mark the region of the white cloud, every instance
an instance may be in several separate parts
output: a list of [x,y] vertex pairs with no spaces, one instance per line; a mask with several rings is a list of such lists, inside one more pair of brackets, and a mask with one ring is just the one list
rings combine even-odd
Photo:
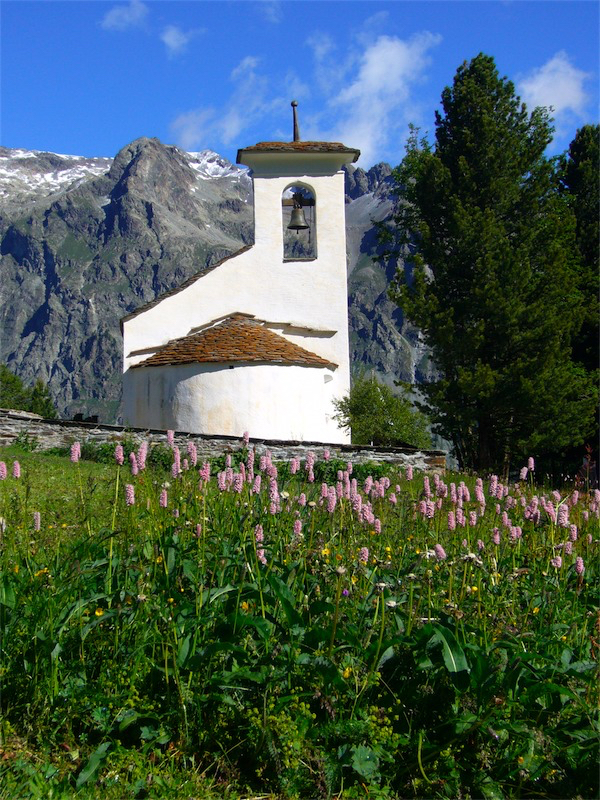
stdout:
[[253,129],[260,130],[263,139],[292,140],[290,99],[300,100],[300,129],[303,140],[341,141],[362,150],[361,163],[370,166],[377,160],[385,160],[407,131],[409,122],[419,122],[419,104],[415,89],[426,79],[432,51],[442,38],[436,34],[424,32],[404,40],[390,35],[363,37],[363,29],[344,50],[325,34],[314,35],[305,43],[313,57],[302,59],[302,70],[292,66],[271,76],[260,59],[253,55],[244,56],[229,74],[231,90],[227,95],[223,86],[223,101],[218,106],[193,108],[175,119],[171,127],[174,139],[183,149],[221,148],[240,143],[241,137]]
[[194,110],[181,114],[171,123],[171,129],[176,138],[177,144],[186,151],[193,151],[199,147],[203,149],[207,148],[206,142],[210,141],[213,137],[215,130],[215,111],[211,108]]
[[187,31],[183,31],[178,26],[172,25],[168,25],[162,32],[160,37],[166,47],[170,57],[178,55],[185,51],[191,39],[203,31],[200,29],[194,29]]
[[262,0],[259,4],[259,8],[266,21],[276,25],[281,22],[283,18],[283,12],[280,0]]
[[588,98],[583,85],[591,76],[573,66],[566,52],[560,51],[541,67],[533,70],[519,81],[518,90],[522,98],[530,109],[539,106],[552,107],[556,118],[566,114],[572,114],[579,118],[585,118]]
[[232,94],[223,106],[217,110],[211,108],[195,109],[180,115],[171,123],[171,129],[179,146],[187,150],[199,147],[204,148],[230,144],[237,141],[243,131],[260,119],[267,117],[281,101],[272,98],[272,91],[267,77],[258,71],[260,60],[254,56],[245,56],[231,72],[230,79],[233,84]]
[[362,152],[361,162],[369,165],[384,152],[391,139],[413,117],[412,91],[424,78],[431,59],[429,53],[441,40],[441,36],[428,32],[422,32],[406,40],[388,36],[380,36],[362,52],[354,75],[330,102],[331,108],[337,111],[338,121],[331,132],[336,138],[350,145],[358,146]]
[[148,7],[140,0],[130,0],[129,4],[121,4],[114,7],[106,13],[102,20],[101,25],[104,29],[122,31],[142,25],[148,13]]

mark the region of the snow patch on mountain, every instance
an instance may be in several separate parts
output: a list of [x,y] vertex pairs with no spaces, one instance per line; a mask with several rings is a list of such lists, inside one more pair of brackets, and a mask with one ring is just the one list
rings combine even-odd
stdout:
[[0,200],[20,201],[36,200],[69,190],[85,181],[90,180],[107,172],[112,162],[111,158],[89,158],[20,149],[12,149],[0,147]]
[[201,178],[243,177],[247,176],[248,170],[235,165],[215,152],[210,150],[186,153],[189,157],[189,166],[196,171]]

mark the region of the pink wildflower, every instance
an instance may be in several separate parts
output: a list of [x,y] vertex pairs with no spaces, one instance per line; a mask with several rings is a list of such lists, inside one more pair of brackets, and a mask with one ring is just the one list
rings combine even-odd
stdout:
[[20,464],[18,461],[14,461],[13,466],[12,472],[13,478],[18,479],[21,477],[21,469]]
[[40,531],[41,525],[41,515],[39,511],[35,511],[33,514],[34,526],[35,531]]
[[249,433],[248,431],[244,431],[242,439],[243,441],[244,446],[247,447],[249,443],[249,437],[250,439]]
[[528,461],[528,470],[532,472],[536,471],[535,470],[535,465],[534,458],[529,456]]
[[255,532],[254,530],[256,544],[257,543],[261,543],[264,541],[264,537],[263,526],[259,524],[258,523],[255,527]]
[[496,526],[493,530],[492,535],[492,540],[495,545],[499,545],[500,543],[500,531]]
[[5,480],[7,476],[7,467],[5,462],[1,461],[0,462],[0,480]]
[[139,473],[138,466],[136,455],[134,452],[131,452],[129,457],[130,463],[131,472],[132,476],[136,476]]
[[196,537],[199,539],[202,533],[202,526],[199,522],[196,526]]
[[323,458],[325,461],[329,461],[331,456],[330,452],[327,448],[323,453]]
[[189,459],[191,465],[195,467],[197,464],[197,448],[194,442],[190,441],[187,445],[187,451]]
[[450,531],[454,531],[456,527],[456,523],[455,512],[453,511],[449,511],[448,514],[448,528]]
[[485,546],[484,542],[480,539],[477,540],[477,545],[478,551],[482,551],[485,547]]
[[578,576],[582,576],[585,572],[585,568],[583,558],[578,556],[576,559],[575,567],[575,571]]
[[165,508],[166,508],[168,503],[168,499],[167,490],[163,488],[160,494],[159,503],[160,507]]
[[564,550],[565,554],[570,555],[572,554],[573,548],[573,542],[570,540],[564,544]]
[[406,479],[410,482],[413,478],[413,467],[409,464],[406,469]]
[[303,507],[307,506],[306,505],[307,500],[306,495],[305,493],[301,493],[298,498],[298,504]]
[[252,491],[253,494],[259,494],[261,489],[261,476],[259,473],[257,476],[256,474],[254,481]]
[[520,480],[522,481],[526,480],[528,472],[528,468],[527,467],[523,467],[520,472]]
[[140,471],[144,470],[146,466],[146,462],[148,447],[147,443],[145,441],[140,444],[138,451],[137,456],[138,467]]
[[562,567],[562,560],[561,556],[557,556],[553,558],[552,558],[550,562],[550,563],[554,568],[559,569]]
[[181,473],[181,457],[179,449],[176,445],[173,448],[173,457],[172,474],[173,478],[177,478]]
[[557,517],[558,525],[562,527],[566,527],[569,523],[569,508],[566,503],[562,503],[558,509],[558,513]]
[[474,528],[477,524],[477,513],[474,511],[470,511],[469,514],[469,526]]
[[217,484],[220,491],[222,492],[226,490],[226,476],[224,471],[222,471],[217,474]]
[[570,528],[569,537],[572,542],[576,541],[578,537],[578,530],[577,525],[571,523]]
[[172,430],[167,430],[167,444],[171,447],[175,446],[174,445],[174,431]]
[[244,482],[243,477],[241,473],[236,473],[233,478],[233,491],[239,494],[242,492]]
[[369,550],[367,547],[363,547],[360,549],[359,556],[359,561],[365,564],[368,563],[369,557]]
[[294,522],[293,529],[294,536],[298,537],[301,535],[302,529],[302,523],[300,519],[296,519]]
[[131,506],[135,504],[135,493],[134,486],[128,483],[125,487],[125,491],[126,505]]
[[375,533],[380,534],[382,529],[381,522],[377,517],[373,522]]
[[295,457],[291,459],[290,466],[290,475],[291,473],[293,475],[297,473],[300,466],[300,460]]
[[335,488],[331,487],[328,491],[327,498],[327,510],[329,513],[333,513],[336,507],[337,502],[337,498]]
[[438,560],[444,560],[448,557],[444,549],[441,544],[436,544],[434,548],[434,549],[436,557]]
[[200,479],[205,483],[208,483],[210,479],[210,462],[204,462],[199,472]]
[[117,444],[115,448],[114,458],[117,465],[122,466],[124,462],[124,452],[122,444]]
[[392,505],[396,505],[397,503],[397,499],[396,494],[392,492],[389,496],[389,501]]
[[258,548],[257,551],[257,557],[260,563],[264,565],[268,564],[267,563],[267,560],[265,554],[265,550],[262,548]]
[[81,444],[77,441],[71,445],[70,452],[70,458],[71,462],[76,463],[79,461],[81,454]]

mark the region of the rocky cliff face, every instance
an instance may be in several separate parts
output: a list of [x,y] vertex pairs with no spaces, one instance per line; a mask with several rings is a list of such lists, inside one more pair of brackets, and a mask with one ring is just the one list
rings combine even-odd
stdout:
[[[60,415],[95,414],[108,423],[120,417],[122,345],[118,322],[122,316],[184,281],[190,275],[252,241],[252,206],[251,183],[248,173],[211,152],[187,153],[153,139],[140,138],[122,149],[114,159],[88,159],[0,148],[0,359],[29,383],[39,377],[48,382]],[[386,289],[394,269],[373,264],[377,243],[372,219],[383,219],[390,211],[389,189],[391,169],[382,163],[366,172],[358,168],[347,172],[347,229],[352,363],[354,372],[375,372],[391,384],[393,378],[420,380],[427,371],[427,360],[416,331],[405,325],[399,310],[387,299]]]

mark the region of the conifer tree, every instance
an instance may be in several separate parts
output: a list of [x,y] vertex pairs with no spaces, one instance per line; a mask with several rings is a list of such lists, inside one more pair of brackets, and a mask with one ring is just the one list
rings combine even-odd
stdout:
[[441,375],[423,387],[437,431],[452,441],[461,466],[481,469],[507,467],[512,459],[582,443],[593,422],[594,393],[588,373],[571,358],[571,343],[581,324],[583,300],[574,215],[557,189],[556,165],[543,154],[553,134],[547,110],[536,108],[530,114],[517,96],[511,81],[499,77],[493,58],[482,54],[459,67],[452,86],[442,92],[442,113],[436,113],[435,146],[411,136],[404,161],[395,173],[397,198],[388,253],[397,252],[401,244],[415,264],[411,280],[405,280],[403,269],[393,283],[389,295],[403,308],[405,315],[421,329]]

